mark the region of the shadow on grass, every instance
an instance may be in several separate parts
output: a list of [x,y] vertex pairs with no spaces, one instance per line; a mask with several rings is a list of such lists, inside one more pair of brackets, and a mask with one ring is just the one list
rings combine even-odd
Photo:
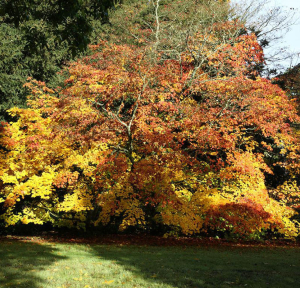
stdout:
[[[275,249],[231,248],[188,248],[186,249],[178,247],[139,247],[93,246],[93,252],[99,257],[112,261],[127,271],[135,275],[136,279],[143,279],[148,281],[152,285],[147,287],[230,287],[257,287],[261,288],[268,287],[276,288],[293,287],[298,287],[300,272],[300,249],[294,248],[287,249],[279,248]],[[145,287],[141,286],[129,285],[128,287]]]
[[0,242],[0,287],[25,287],[30,288],[45,287],[46,280],[37,275],[56,261],[64,259],[65,258],[55,255],[56,249],[49,245],[42,245],[35,243],[30,243],[19,241],[9,241],[5,240]]

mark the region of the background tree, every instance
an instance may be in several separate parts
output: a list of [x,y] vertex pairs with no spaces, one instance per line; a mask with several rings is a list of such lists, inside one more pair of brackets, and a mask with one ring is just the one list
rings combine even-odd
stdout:
[[300,63],[292,68],[289,69],[283,73],[278,75],[273,79],[274,83],[278,84],[283,90],[287,91],[291,99],[295,99],[297,101],[298,109],[300,109]]
[[52,1],[0,0],[0,20],[1,60],[2,65],[0,79],[0,111],[1,119],[9,119],[6,109],[15,106],[22,106],[26,105],[26,92],[22,85],[26,82],[27,77],[33,77],[38,80],[50,82],[54,87],[60,83],[57,73],[68,61],[86,51],[88,44],[93,41],[103,23],[108,21],[108,17],[107,10],[114,5],[115,1],[104,1],[90,0],[86,1],[76,0],[70,0],[66,1],[58,0]]
[[25,83],[26,79],[29,74],[28,68],[26,68],[23,62],[23,52],[26,44],[22,36],[16,28],[12,27],[8,24],[2,23],[0,27],[0,36],[1,40],[0,55],[2,60],[0,64],[0,96],[1,100],[0,107],[1,121],[6,110],[11,107],[18,106],[22,107],[26,101],[24,94],[24,90],[22,87],[22,83]]

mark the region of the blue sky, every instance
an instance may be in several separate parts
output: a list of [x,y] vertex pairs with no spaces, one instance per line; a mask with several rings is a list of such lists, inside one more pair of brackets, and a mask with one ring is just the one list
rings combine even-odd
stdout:
[[[290,32],[285,36],[284,40],[285,40],[287,44],[289,44],[292,49],[296,51],[300,51],[300,20],[297,20],[298,24],[292,26]],[[296,12],[298,15],[298,19],[300,16],[300,0],[277,0],[278,4],[291,8],[297,9]]]
[[[296,52],[300,52],[300,21],[298,18],[296,25],[291,26],[290,30],[283,39],[284,42],[288,45],[289,45],[292,50]],[[270,5],[276,5],[285,7],[289,9],[294,9],[297,14],[299,14],[297,16],[299,19],[300,15],[300,0],[272,0]]]

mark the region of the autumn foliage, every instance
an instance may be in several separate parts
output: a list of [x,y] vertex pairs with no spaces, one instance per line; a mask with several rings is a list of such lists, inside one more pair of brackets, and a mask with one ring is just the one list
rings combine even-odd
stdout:
[[[299,142],[289,125],[298,120],[295,105],[280,88],[256,74],[254,67],[263,61],[263,52],[254,35],[248,32],[235,33],[244,29],[242,24],[237,21],[215,22],[191,35],[176,53],[156,38],[150,39],[148,29],[140,29],[137,44],[100,42],[92,48],[92,55],[81,59],[68,67],[69,76],[62,90],[54,91],[47,88],[45,84],[32,79],[27,85],[31,92],[28,98],[29,109],[12,108],[10,114],[17,117],[18,121],[2,126],[0,142],[1,148],[0,197],[1,219],[8,225],[27,223],[43,224],[49,222],[56,226],[76,227],[84,229],[96,227],[116,226],[122,231],[131,227],[142,230],[159,230],[170,234],[174,233],[189,235],[204,233],[243,238],[254,238],[266,234],[294,238],[298,235],[298,223],[295,218],[297,208],[286,195],[299,196]],[[276,165],[284,168],[288,174],[286,181],[270,188],[265,175],[273,176]],[[295,183],[291,191],[288,183]]]

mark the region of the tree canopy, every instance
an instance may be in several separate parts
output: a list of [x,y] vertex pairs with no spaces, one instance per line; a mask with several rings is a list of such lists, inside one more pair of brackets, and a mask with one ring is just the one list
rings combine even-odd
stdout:
[[[275,84],[259,76],[255,67],[264,61],[263,51],[254,33],[249,32],[241,21],[227,18],[228,1],[187,1],[183,4],[179,1],[151,1],[127,2],[114,12],[110,29],[117,31],[90,48],[94,52],[67,66],[68,76],[61,90],[49,89],[45,83],[33,79],[25,86],[31,91],[27,109],[13,108],[8,112],[19,120],[2,127],[0,142],[2,149],[0,160],[0,200],[1,218],[7,226],[32,223],[39,224],[50,223],[55,226],[76,227],[80,229],[103,229],[108,226],[117,228],[122,231],[130,229],[188,235],[202,234],[241,238],[255,238],[271,236],[293,238],[299,235],[296,217],[299,201],[299,140],[289,124],[299,121],[295,103]],[[126,11],[123,27],[117,25],[120,11]],[[279,178],[278,169],[285,172],[284,177]]]

